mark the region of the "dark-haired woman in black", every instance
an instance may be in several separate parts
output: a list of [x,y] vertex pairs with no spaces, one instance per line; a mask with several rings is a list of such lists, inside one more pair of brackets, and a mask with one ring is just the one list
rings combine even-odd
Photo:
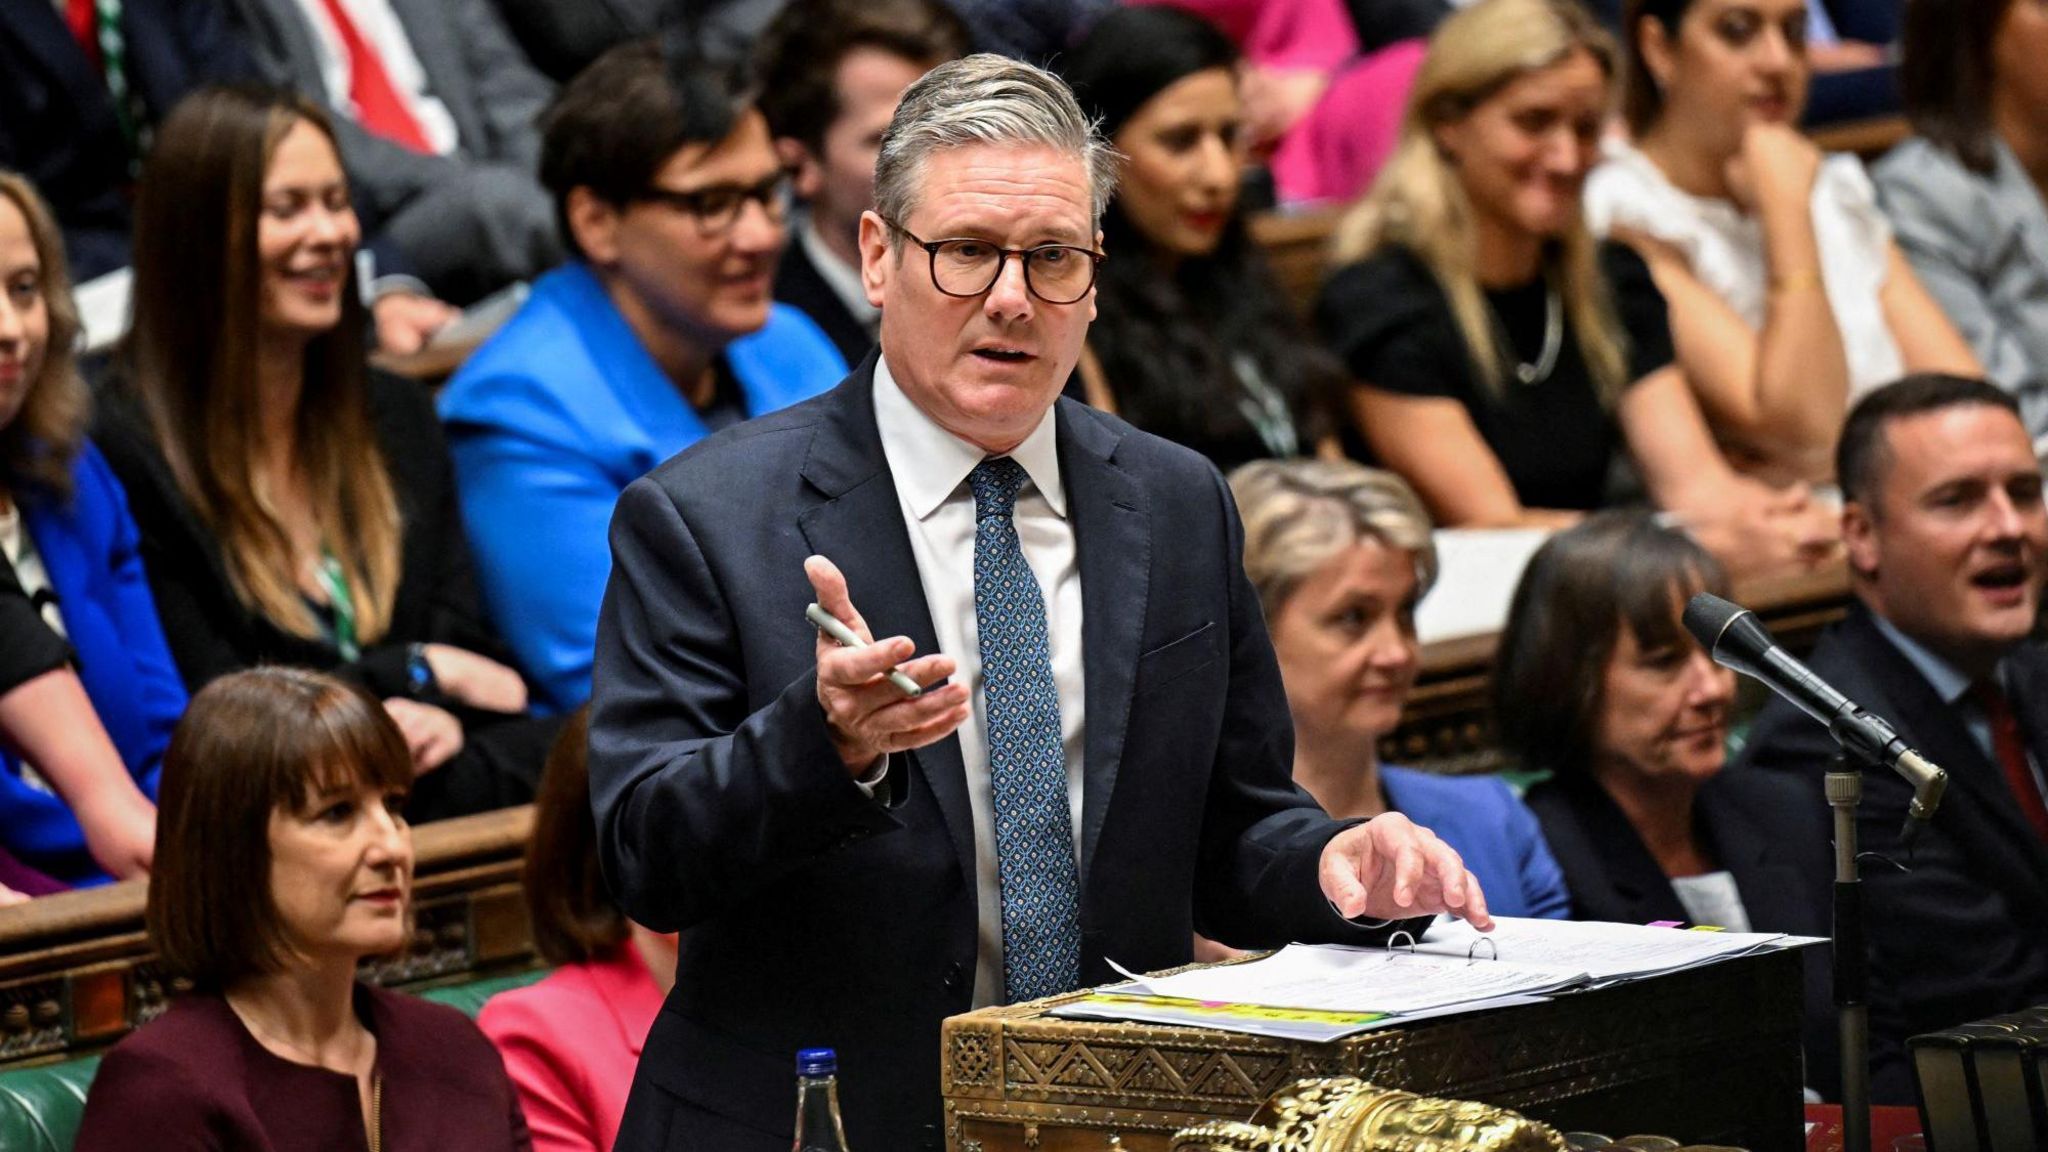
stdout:
[[1097,311],[1080,369],[1090,403],[1116,412],[1139,427],[1195,449],[1225,470],[1249,460],[1307,455],[1326,433],[1325,400],[1342,381],[1339,365],[1314,344],[1271,275],[1238,207],[1241,107],[1234,49],[1222,34],[1199,18],[1167,7],[1121,8],[1104,16],[1066,58],[1062,70],[1082,103],[1127,160],[1117,198],[1103,214],[1105,260],[1097,282]]

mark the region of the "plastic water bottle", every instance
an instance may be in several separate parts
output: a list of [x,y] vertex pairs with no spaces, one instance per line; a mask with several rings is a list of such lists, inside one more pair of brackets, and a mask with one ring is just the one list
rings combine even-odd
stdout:
[[848,1152],[837,1097],[836,1077],[837,1065],[835,1050],[827,1048],[801,1049],[797,1055],[798,1096],[793,1152]]

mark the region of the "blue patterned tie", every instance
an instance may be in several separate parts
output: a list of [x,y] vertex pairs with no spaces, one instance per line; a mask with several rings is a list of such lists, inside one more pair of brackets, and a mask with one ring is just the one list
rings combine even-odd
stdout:
[[1069,991],[1079,984],[1078,886],[1058,699],[1052,671],[1046,611],[1040,588],[1024,557],[1013,517],[1015,500],[1026,473],[1013,459],[985,458],[968,476],[976,504],[974,586],[1002,905],[1006,996],[1011,1003]]

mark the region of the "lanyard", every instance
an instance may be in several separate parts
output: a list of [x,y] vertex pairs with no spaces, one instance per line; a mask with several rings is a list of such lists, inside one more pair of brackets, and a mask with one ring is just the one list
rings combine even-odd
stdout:
[[332,640],[342,659],[348,662],[356,661],[360,655],[356,626],[356,608],[342,567],[331,551],[323,548],[317,571],[317,578],[328,599],[329,610],[332,618]]

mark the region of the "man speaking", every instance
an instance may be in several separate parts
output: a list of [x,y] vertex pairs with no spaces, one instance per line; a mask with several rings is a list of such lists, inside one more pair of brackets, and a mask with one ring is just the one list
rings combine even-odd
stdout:
[[[837,1047],[848,1141],[863,1152],[941,1147],[940,1020],[975,1006],[1043,996],[1115,978],[1108,961],[1147,971],[1188,962],[1195,930],[1239,947],[1307,940],[1376,943],[1402,918],[1450,909],[1487,928],[1483,896],[1454,851],[1399,815],[1334,823],[1291,783],[1292,723],[1256,597],[1240,568],[1241,528],[1221,477],[1199,456],[1059,397],[1092,320],[1100,213],[1114,186],[1114,157],[1058,79],[1031,66],[984,54],[940,66],[908,89],[885,137],[876,169],[876,208],[861,219],[862,280],[882,315],[879,351],[829,394],[704,440],[625,490],[611,527],[614,562],[597,640],[590,750],[594,810],[606,873],[626,913],[650,928],[683,932],[676,986],[646,1041],[618,1148],[781,1152],[789,1146],[796,1049]],[[839,648],[804,618],[814,600],[870,645]],[[927,689],[912,698],[886,675],[895,666]]]

